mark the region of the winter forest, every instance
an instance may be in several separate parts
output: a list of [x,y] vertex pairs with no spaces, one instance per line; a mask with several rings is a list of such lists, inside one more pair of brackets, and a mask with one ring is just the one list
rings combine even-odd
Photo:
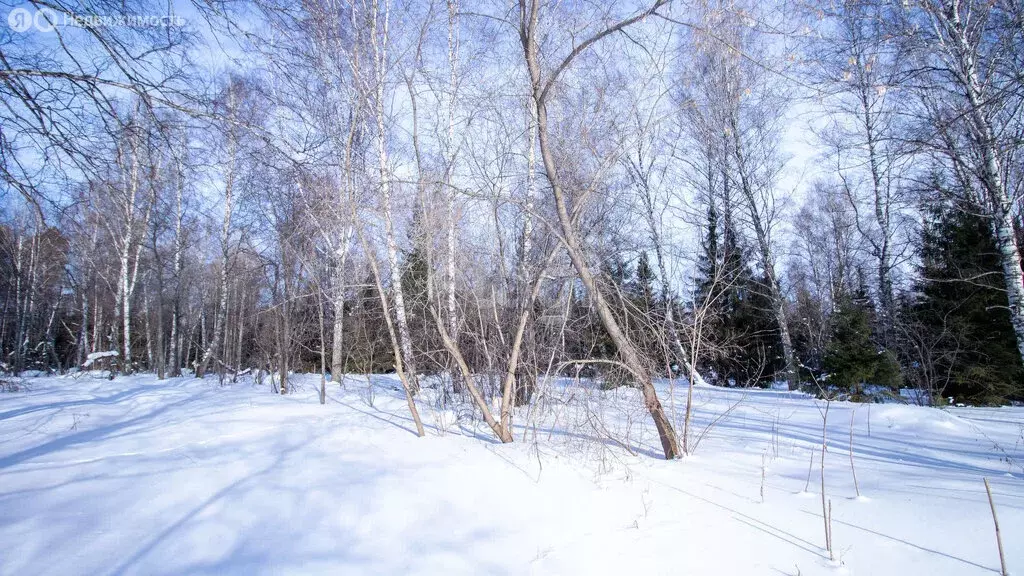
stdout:
[[[1017,0],[626,0],[194,0],[187,2],[32,0],[7,5],[9,26],[0,27],[0,362],[1,402],[33,389],[31,375],[69,391],[88,373],[99,389],[136,378],[253,387],[268,407],[306,391],[314,406],[354,387],[374,406],[372,378],[385,378],[416,436],[430,436],[445,412],[480,424],[479,442],[542,444],[548,428],[598,437],[624,455],[638,442],[600,415],[540,424],[549,412],[552,382],[635,403],[628,426],[654,426],[646,460],[691,455],[703,438],[730,437],[729,420],[759,398],[804,398],[821,470],[818,523],[825,519],[826,556],[837,564],[825,494],[828,406],[849,421],[849,465],[854,468],[854,419],[893,404],[985,410],[1024,402],[1024,4]],[[1000,451],[1018,479],[1024,426]],[[979,511],[985,547],[993,542],[987,504]],[[766,464],[759,448],[761,497],[765,502]],[[19,464],[19,451],[0,465]]]
[[[3,31],[2,350],[4,369],[64,372],[96,359],[120,373],[215,374],[235,380],[242,371],[264,371],[283,394],[291,371],[316,372],[339,383],[343,373],[397,372],[413,396],[421,374],[447,374],[445,396],[503,397],[495,434],[507,425],[507,405],[528,403],[538,376],[575,373],[642,388],[656,418],[657,401],[647,388],[652,376],[674,376],[728,386],[809,386],[865,398],[913,387],[917,399],[946,397],[976,405],[1024,399],[1024,284],[1021,271],[1024,8],[1013,2],[834,3],[614,6],[433,2],[256,2],[184,5],[185,25],[156,28],[55,26],[51,33]],[[128,18],[135,14],[176,15],[163,6],[100,4],[89,10]],[[58,4],[42,17],[79,13],[78,6]]]

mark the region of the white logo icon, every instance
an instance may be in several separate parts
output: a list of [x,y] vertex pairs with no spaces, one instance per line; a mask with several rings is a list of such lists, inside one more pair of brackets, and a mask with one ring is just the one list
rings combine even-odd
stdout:
[[19,7],[11,10],[8,16],[8,23],[10,28],[19,33],[27,31],[33,24],[33,15],[29,10]]
[[56,14],[50,8],[41,8],[36,13],[34,17],[34,23],[37,30],[44,33],[52,31],[57,20]]

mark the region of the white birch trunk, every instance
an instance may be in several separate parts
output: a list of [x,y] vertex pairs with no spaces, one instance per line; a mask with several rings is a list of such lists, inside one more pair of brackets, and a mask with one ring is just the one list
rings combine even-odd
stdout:
[[331,368],[332,381],[341,384],[344,370],[343,340],[344,334],[344,312],[345,296],[344,273],[350,246],[353,228],[350,224],[345,230],[338,256],[338,267],[335,274],[333,287],[334,291],[333,305],[334,311]]
[[[235,140],[234,125],[229,127],[228,140],[228,162],[225,185],[224,208],[221,230],[221,266],[219,282],[220,293],[217,311],[214,321],[214,329],[212,339],[208,344],[199,367],[196,373],[196,378],[202,378],[209,368],[210,362],[226,348],[226,344],[223,340],[227,320],[229,267],[230,263],[230,239],[234,200],[233,191],[235,174],[236,152],[237,144]],[[233,86],[228,86],[228,97],[229,122],[233,121],[236,104]]]
[[457,148],[455,144],[455,118],[458,64],[458,33],[457,24],[458,0],[448,0],[448,44],[449,74],[449,91],[447,135],[449,155],[446,173],[447,203],[447,259],[446,263],[447,311],[448,330],[454,340],[458,341],[458,324],[456,293],[456,266],[457,230],[456,193],[451,181],[456,159]]
[[768,236],[768,224],[763,219],[749,176],[747,163],[735,118],[732,121],[733,151],[737,161],[737,169],[740,179],[740,187],[750,215],[772,303],[772,311],[777,323],[785,365],[785,379],[792,390],[798,383],[797,366],[785,310],[785,300],[776,273],[773,254]]
[[958,4],[954,3],[947,8],[928,4],[927,8],[935,20],[937,31],[940,36],[948,36],[950,41],[941,43],[950,69],[955,71],[956,81],[960,83],[970,109],[967,117],[974,141],[980,149],[981,163],[979,176],[987,193],[992,212],[991,219],[1000,255],[1010,314],[1019,353],[1024,362],[1024,277],[1022,273],[1020,252],[1014,228],[1013,203],[1007,191],[995,128],[987,112],[992,94],[986,94],[980,76],[978,63],[975,56],[977,49],[972,42],[981,41],[969,39],[966,25],[961,18]]
[[390,4],[385,0],[382,26],[378,34],[379,8],[375,2],[372,11],[372,32],[371,37],[375,66],[375,118],[377,133],[378,163],[386,238],[386,245],[399,339],[405,367],[408,375],[411,390],[415,393],[419,388],[416,374],[401,277],[391,204],[392,188],[386,133],[384,102],[389,28]]
[[169,360],[171,367],[170,376],[175,377],[181,375],[181,360],[179,327],[180,321],[181,291],[181,281],[183,242],[182,236],[184,215],[183,206],[183,171],[180,163],[177,165],[177,179],[175,203],[175,229],[173,263],[174,283],[174,299],[171,319]]

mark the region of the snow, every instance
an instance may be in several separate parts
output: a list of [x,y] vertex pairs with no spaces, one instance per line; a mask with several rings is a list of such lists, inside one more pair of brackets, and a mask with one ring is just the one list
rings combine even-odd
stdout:
[[[0,574],[626,574],[992,574],[1000,566],[982,476],[991,480],[1010,571],[1024,569],[1024,408],[951,408],[833,403],[829,406],[825,484],[832,508],[835,561],[824,550],[819,471],[823,404],[804,394],[779,391],[696,387],[691,445],[699,439],[694,455],[670,463],[659,459],[658,439],[635,390],[600,391],[586,382],[557,381],[544,388],[534,406],[517,411],[516,443],[498,445],[465,404],[439,410],[429,389],[418,399],[429,436],[416,438],[394,377],[348,377],[344,388],[331,384],[326,407],[317,403],[318,376],[297,376],[295,394],[276,397],[250,379],[221,387],[215,378],[158,380],[148,374],[108,380],[85,371],[76,377],[40,377],[23,380],[20,391],[0,395]],[[662,382],[659,391],[681,430],[685,389]],[[854,423],[854,461],[862,497],[856,498],[848,453],[851,415]],[[810,455],[816,460],[808,483]]]
[[88,368],[97,360],[110,357],[116,357],[120,354],[115,350],[96,352],[88,354],[85,361],[82,366],[84,368]]
[[900,388],[899,393],[900,397],[906,401],[913,404],[922,406],[931,405],[932,401],[930,396],[924,391],[918,389],[906,388]]

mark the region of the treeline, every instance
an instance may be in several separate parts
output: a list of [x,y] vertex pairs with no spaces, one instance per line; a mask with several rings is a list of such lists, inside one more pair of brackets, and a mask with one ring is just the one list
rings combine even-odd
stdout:
[[[933,195],[919,238],[919,275],[906,291],[898,292],[891,346],[882,345],[886,336],[864,267],[847,271],[833,307],[812,290],[809,269],[789,269],[795,292],[786,309],[806,385],[815,376],[863,398],[866,392],[914,387],[936,397],[952,396],[966,402],[995,403],[1020,397],[1022,372],[1007,308],[995,240],[984,219]],[[4,312],[2,328],[6,369],[16,373],[25,369],[64,372],[84,365],[90,353],[117,350],[120,356],[103,364],[120,371],[148,370],[168,377],[199,368],[217,328],[219,266],[175,251],[174,237],[141,251],[136,287],[142,297],[131,299],[127,332],[118,312],[120,261],[97,229],[84,228],[85,238],[50,228],[2,227]],[[718,385],[767,386],[785,369],[763,279],[742,252],[722,249],[719,220],[712,209],[709,213],[692,300],[671,298],[681,333],[700,338],[697,364],[705,380]],[[328,373],[382,373],[394,371],[394,356],[370,271],[353,268],[351,277],[362,281],[345,287],[340,316],[334,308],[329,271],[299,266],[291,293],[288,343],[280,346],[290,371],[317,372],[323,351]],[[211,370],[229,378],[248,368],[274,369],[280,361],[277,338],[285,320],[275,309],[275,262],[260,260],[249,245],[232,262],[221,348]],[[562,289],[539,299],[534,311],[542,325],[524,360],[530,378],[561,368],[574,359],[614,359],[617,351],[579,286],[566,277]],[[627,261],[621,252],[602,267],[607,283],[617,296],[622,322],[660,374],[679,374],[682,369],[662,329],[666,307],[646,250]],[[426,259],[419,249],[405,256],[402,275],[407,298],[415,365],[426,374],[452,370],[428,311]],[[474,372],[495,371],[495,357],[508,352],[494,348],[509,312],[474,294],[458,294],[460,309],[466,314],[461,339]],[[627,382],[629,376],[586,362],[573,365],[569,373],[607,377],[610,386]],[[112,345],[115,332],[129,334],[130,348]],[[180,252],[195,254],[183,240]]]
[[[399,372],[411,397],[421,374],[447,374],[447,395],[468,394],[500,437],[509,431],[510,405],[529,401],[539,374],[580,374],[640,387],[669,455],[677,442],[651,383],[652,377],[675,376],[722,385],[763,386],[776,382],[867,397],[908,388],[972,403],[1000,403],[1023,396],[1024,298],[1021,264],[1023,10],[1019,3],[964,0],[872,1],[814,4],[796,12],[734,1],[692,5],[659,0],[642,9],[527,1],[492,5],[384,0],[289,2],[254,0],[244,3],[200,2],[185,27],[3,32],[2,53],[4,217],[0,234],[0,351],[6,371],[63,371],[100,364],[120,372],[153,371],[162,376],[272,372],[282,393],[291,371],[316,371],[338,381],[345,372]],[[66,12],[164,13],[166,6],[110,3],[66,8]],[[229,65],[211,71],[196,61],[225,45]],[[485,397],[502,397],[502,414],[491,419]],[[802,170],[789,150],[809,160]]]

